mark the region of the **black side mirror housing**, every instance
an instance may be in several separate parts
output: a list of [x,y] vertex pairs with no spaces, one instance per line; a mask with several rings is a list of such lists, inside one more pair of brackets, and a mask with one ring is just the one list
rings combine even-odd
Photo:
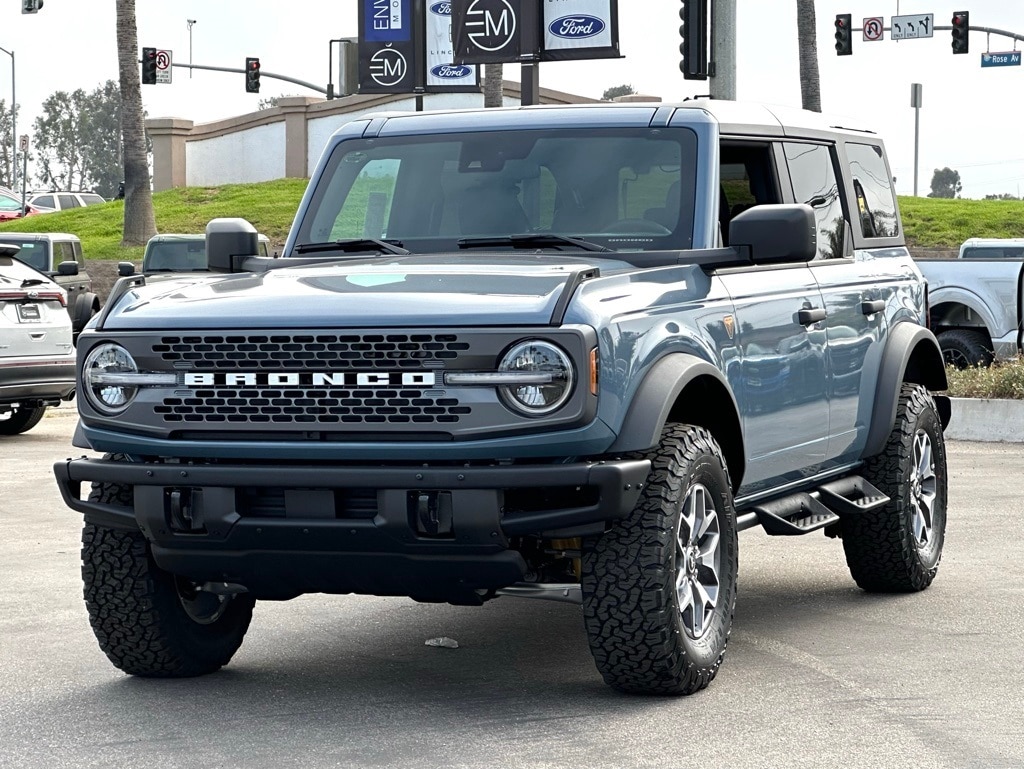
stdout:
[[117,266],[117,273],[119,277],[132,277],[135,273],[135,265],[131,262],[123,261],[125,262],[119,262]]
[[805,204],[768,204],[755,206],[740,213],[729,222],[729,246],[749,251],[751,263],[760,265],[811,261],[817,254],[817,228],[813,209]]
[[258,255],[258,233],[251,223],[241,218],[219,218],[209,222],[206,229],[206,249],[208,269],[214,272],[228,273],[237,271],[236,264],[239,257],[244,258]]
[[63,261],[58,266],[58,274],[62,276],[74,276],[79,274],[79,266],[77,262],[73,261]]

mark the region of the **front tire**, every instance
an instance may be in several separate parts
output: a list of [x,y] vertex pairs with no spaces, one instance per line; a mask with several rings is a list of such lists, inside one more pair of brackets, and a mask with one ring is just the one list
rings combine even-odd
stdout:
[[0,417],[0,435],[13,435],[26,432],[38,424],[43,417],[47,406],[39,406],[34,408],[28,407],[21,407],[13,409]]
[[882,509],[842,518],[842,539],[848,565],[857,585],[868,592],[912,592],[927,589],[936,575],[942,551],[946,521],[947,487],[946,455],[942,428],[934,401],[928,391],[920,385],[904,384],[899,398],[896,421],[883,452],[867,461],[862,475],[891,499]]
[[583,605],[586,630],[595,662],[606,683],[621,691],[646,694],[691,694],[705,688],[714,678],[722,662],[732,624],[736,594],[738,563],[736,518],[727,468],[720,448],[706,429],[687,425],[666,425],[659,446],[643,456],[652,460],[652,472],[633,512],[601,536],[585,544],[582,568]]
[[[196,590],[195,584],[160,569],[153,560],[148,543],[141,532],[116,529],[87,523],[83,528],[82,568],[84,595],[92,628],[102,650],[116,667],[131,675],[169,678],[190,677],[211,673],[228,663],[241,644],[250,623],[255,601],[248,595],[219,596]],[[132,503],[132,488],[114,484],[94,484],[90,500],[130,507]]]

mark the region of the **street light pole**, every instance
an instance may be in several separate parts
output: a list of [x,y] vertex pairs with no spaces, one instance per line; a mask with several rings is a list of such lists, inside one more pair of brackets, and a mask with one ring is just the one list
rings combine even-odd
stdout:
[[923,86],[919,83],[911,83],[911,106],[915,111],[914,153],[913,193],[914,197],[918,197],[919,148],[919,138],[920,128],[919,117],[922,104]]
[[[195,19],[187,19],[187,23],[189,35],[189,64],[191,65],[193,60],[192,57],[193,48],[192,45],[192,28],[196,21]],[[189,72],[190,80],[192,77],[192,70],[190,66]]]
[[12,189],[16,188],[17,170],[17,155],[18,145],[17,141],[16,120],[17,105],[16,96],[15,57],[14,52],[0,47],[0,52],[10,55],[11,61],[11,74],[12,82],[11,86],[12,100],[11,108],[12,118],[12,131],[11,136],[12,160],[11,183]]

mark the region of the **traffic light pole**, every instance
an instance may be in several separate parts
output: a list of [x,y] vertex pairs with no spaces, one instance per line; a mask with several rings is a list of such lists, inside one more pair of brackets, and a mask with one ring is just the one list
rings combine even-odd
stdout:
[[712,0],[711,25],[711,49],[710,64],[712,68],[709,85],[712,99],[736,100],[736,0]]
[[[261,78],[269,78],[292,83],[305,87],[323,94],[326,96],[329,92],[326,88],[292,77],[261,70]],[[221,67],[217,66],[188,64],[172,62],[171,66],[184,68],[236,73],[246,74],[246,70],[242,68]]]

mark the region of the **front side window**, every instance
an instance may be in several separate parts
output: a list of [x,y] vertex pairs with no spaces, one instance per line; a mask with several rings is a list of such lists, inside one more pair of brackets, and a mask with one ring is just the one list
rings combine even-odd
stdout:
[[56,205],[53,196],[48,195],[42,196],[32,201],[32,205],[41,208],[47,208],[52,209],[56,207]]
[[844,251],[845,222],[831,149],[825,145],[786,143],[784,147],[793,189],[795,202],[808,204],[814,211],[817,228],[817,259],[842,258]]
[[899,222],[892,186],[881,148],[873,145],[851,143],[846,145],[846,150],[857,203],[861,232],[865,238],[884,238],[897,237],[899,233]]
[[691,247],[697,137],[689,129],[565,129],[399,137],[345,141],[336,148],[298,228],[298,244],[364,237],[398,239],[410,250],[424,252],[458,249],[458,240],[537,234],[577,236],[616,250],[682,249]]

